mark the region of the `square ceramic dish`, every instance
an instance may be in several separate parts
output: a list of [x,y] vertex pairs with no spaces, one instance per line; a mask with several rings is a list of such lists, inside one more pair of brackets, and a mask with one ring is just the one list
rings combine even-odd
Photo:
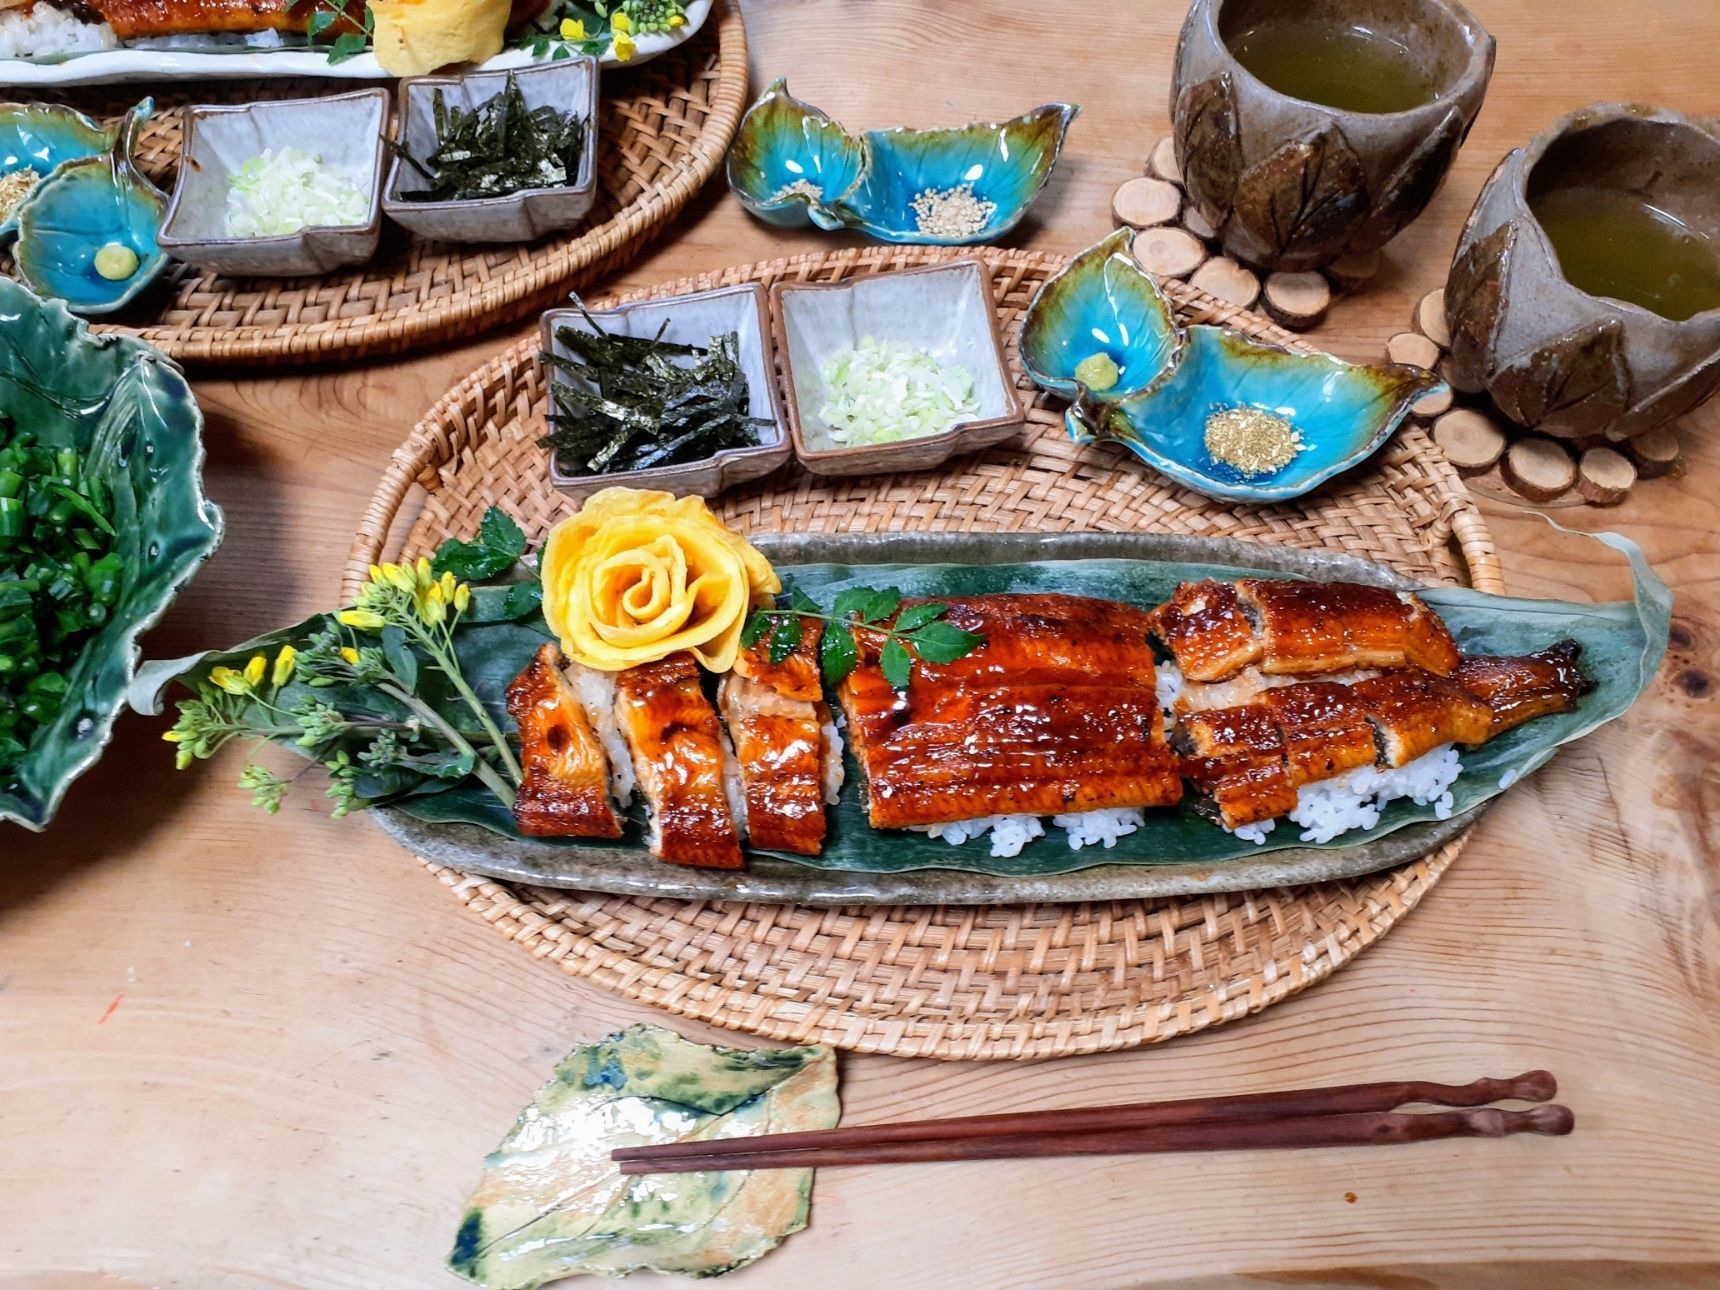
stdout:
[[[380,195],[389,107],[388,91],[376,88],[320,98],[270,100],[235,106],[194,105],[185,109],[183,163],[157,241],[174,258],[204,269],[237,276],[308,276],[367,261],[375,253],[381,233]],[[266,150],[308,144],[325,165],[352,173],[369,197],[365,222],[343,227],[308,227],[287,235],[263,237],[232,236],[226,230],[226,203],[229,178],[244,162]]]
[[529,190],[492,198],[436,202],[407,200],[402,194],[422,191],[429,185],[423,174],[398,156],[393,157],[384,194],[384,208],[389,218],[423,237],[454,243],[526,242],[576,225],[587,216],[596,198],[598,66],[594,57],[581,56],[506,72],[433,75],[404,79],[399,86],[399,141],[415,158],[426,156],[435,149],[434,96],[440,90],[447,105],[473,110],[504,92],[509,75],[514,76],[528,110],[553,105],[558,111],[579,113],[585,119],[585,144],[573,185]]
[[[567,474],[558,468],[551,453],[551,482],[576,500],[610,486],[646,487],[709,496],[771,473],[794,455],[785,427],[770,353],[766,296],[762,285],[748,284],[656,300],[642,301],[590,314],[607,333],[637,337],[655,336],[667,319],[664,340],[705,347],[713,336],[735,331],[739,342],[739,361],[748,381],[748,414],[769,422],[759,430],[759,444],[722,450],[706,459],[689,463],[591,476]],[[540,326],[543,350],[565,357],[568,351],[554,337],[560,326],[590,332],[591,324],[580,310],[565,308],[544,313]],[[557,368],[546,373],[551,386],[574,379]]]
[[[787,413],[795,453],[806,469],[818,475],[839,476],[932,468],[959,454],[992,446],[1015,435],[1025,423],[1025,413],[1006,363],[989,269],[978,259],[956,259],[947,263],[823,284],[775,284],[771,290],[773,322],[789,386]],[[891,443],[847,446],[836,441],[817,414],[823,400],[821,368],[831,356],[868,338],[904,343],[966,368],[973,378],[980,415],[938,434]]]

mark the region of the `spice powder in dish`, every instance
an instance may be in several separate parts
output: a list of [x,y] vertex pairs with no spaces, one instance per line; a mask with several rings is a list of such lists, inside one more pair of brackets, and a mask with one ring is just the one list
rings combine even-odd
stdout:
[[1214,460],[1249,476],[1271,473],[1289,464],[1306,447],[1298,430],[1284,418],[1257,408],[1241,407],[1220,410],[1209,416],[1205,426],[1205,447]]

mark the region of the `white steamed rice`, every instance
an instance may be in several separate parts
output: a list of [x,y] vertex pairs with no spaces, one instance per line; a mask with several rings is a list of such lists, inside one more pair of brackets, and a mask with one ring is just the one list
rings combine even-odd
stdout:
[[[917,827],[912,830],[957,847],[989,833],[992,857],[1007,858],[1017,856],[1031,842],[1047,834],[1041,817],[1029,814],[1001,814],[981,818]],[[1117,840],[1140,829],[1145,822],[1144,811],[1134,808],[1113,808],[1052,816],[1052,824],[1063,830],[1067,844],[1074,851],[1093,845],[1112,848]]]
[[120,42],[106,23],[85,23],[63,10],[40,2],[27,7],[0,9],[0,59],[6,60],[50,57],[102,51],[120,47]]
[[821,728],[824,748],[822,771],[823,799],[828,804],[837,804],[846,776],[844,757],[845,744],[839,725],[841,719],[839,715],[836,720],[824,722]]
[[[1463,769],[1458,752],[1450,745],[1444,745],[1400,768],[1361,767],[1327,781],[1302,786],[1298,793],[1298,803],[1288,818],[1302,827],[1301,841],[1318,844],[1327,842],[1350,830],[1372,828],[1379,822],[1384,807],[1391,801],[1406,798],[1420,805],[1433,805],[1437,819],[1449,818],[1455,806],[1450,788]],[[1277,821],[1269,821],[1229,831],[1239,838],[1261,845]]]

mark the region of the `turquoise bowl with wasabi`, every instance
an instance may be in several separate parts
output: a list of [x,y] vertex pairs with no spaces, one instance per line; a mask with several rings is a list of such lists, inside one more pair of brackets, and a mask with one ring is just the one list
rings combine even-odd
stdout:
[[[102,155],[113,146],[114,136],[84,114],[53,103],[0,103],[0,180],[28,170],[40,181],[65,162]],[[16,233],[20,201],[0,214],[0,242]]]
[[[236,106],[195,105],[185,110],[184,158],[158,241],[171,255],[206,271],[237,276],[313,276],[370,260],[380,243],[382,183],[390,94],[380,87],[318,98],[271,100]],[[249,216],[278,231],[235,233],[229,222],[229,194],[236,182],[251,193],[244,204]]]

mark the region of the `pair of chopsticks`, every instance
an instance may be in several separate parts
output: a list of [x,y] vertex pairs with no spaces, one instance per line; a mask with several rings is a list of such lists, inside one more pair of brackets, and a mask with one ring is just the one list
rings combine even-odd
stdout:
[[[1557,1083],[1548,1071],[1532,1071],[1510,1079],[1483,1078],[1458,1086],[1419,1081],[1381,1082],[1153,1103],[1000,1114],[624,1148],[611,1153],[624,1175],[1016,1158],[1393,1144],[1463,1137],[1499,1137],[1520,1133],[1565,1135],[1575,1127],[1572,1111],[1556,1103],[1511,1111],[1487,1105],[1499,1101],[1551,1102]],[[1395,1108],[1412,1104],[1474,1109],[1400,1113]]]

